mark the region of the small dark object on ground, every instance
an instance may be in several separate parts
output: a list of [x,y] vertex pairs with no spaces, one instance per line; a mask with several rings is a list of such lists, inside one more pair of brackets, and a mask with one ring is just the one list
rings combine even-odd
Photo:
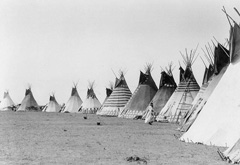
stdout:
[[97,125],[101,125],[100,122],[97,122]]
[[136,156],[131,156],[126,158],[127,161],[130,162],[136,162],[141,163],[141,162],[145,164],[147,164],[147,160],[143,158],[141,158],[135,155]]
[[87,119],[87,117],[85,116],[82,118]]
[[65,128],[64,131],[67,131]]
[[148,123],[150,124],[148,125],[152,125],[153,121]]

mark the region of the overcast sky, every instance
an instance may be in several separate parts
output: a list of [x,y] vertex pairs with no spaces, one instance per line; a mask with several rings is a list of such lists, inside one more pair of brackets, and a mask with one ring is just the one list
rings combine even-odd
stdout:
[[[153,63],[152,75],[158,87],[159,83],[161,67],[166,67],[171,60],[175,66],[174,75],[177,84],[179,75],[178,70],[179,65],[178,60],[184,66],[182,58],[179,51],[184,52],[186,47],[189,51],[199,45],[197,53],[204,58],[202,48],[215,37],[221,43],[225,43],[229,35],[229,25],[225,15],[221,10],[223,5],[230,15],[239,23],[240,19],[232,7],[240,8],[240,0],[213,0],[209,1],[197,0],[177,0],[173,1],[165,0],[20,0],[0,0],[0,58],[1,62],[0,69],[0,98],[5,90],[9,90],[11,97],[15,103],[20,103],[24,97],[25,89],[31,84],[34,97],[41,106],[49,101],[49,94],[55,92],[56,99],[61,104],[67,101],[70,95],[73,82],[78,82],[78,91],[83,101],[85,99],[88,85],[88,81],[95,81],[95,92],[101,103],[106,96],[105,89],[109,85],[109,81],[114,81],[115,77],[112,70],[118,75],[119,68],[126,72],[125,77],[131,91],[134,92],[138,84],[140,70],[144,71],[145,63]],[[204,70],[204,65],[199,57],[193,65],[193,70],[199,84],[201,84]]]

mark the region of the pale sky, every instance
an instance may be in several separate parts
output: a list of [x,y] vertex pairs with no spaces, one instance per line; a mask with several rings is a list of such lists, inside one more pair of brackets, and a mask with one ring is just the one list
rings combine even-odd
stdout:
[[[159,85],[161,67],[165,68],[171,60],[175,67],[173,74],[176,82],[178,83],[179,71],[179,60],[184,68],[183,60],[179,52],[184,52],[186,47],[189,51],[199,45],[197,53],[204,58],[202,48],[215,37],[221,43],[225,43],[229,35],[229,25],[225,15],[221,10],[223,5],[236,22],[240,22],[240,18],[232,7],[240,8],[240,0],[175,0],[171,1],[167,0],[20,0],[0,0],[0,58],[1,62],[0,69],[0,101],[5,90],[9,90],[10,95],[15,103],[20,103],[24,97],[25,89],[31,84],[34,96],[39,105],[43,105],[48,102],[50,93],[54,92],[57,100],[60,104],[65,103],[69,99],[73,82],[78,82],[78,91],[83,101],[85,99],[88,85],[88,81],[95,81],[95,92],[101,103],[106,96],[105,89],[109,85],[109,81],[114,81],[115,77],[112,70],[117,74],[120,68],[126,71],[125,77],[131,91],[134,92],[138,84],[140,70],[144,71],[145,63],[153,63],[152,75],[158,87]],[[205,66],[199,57],[193,65],[194,74],[200,86]]]

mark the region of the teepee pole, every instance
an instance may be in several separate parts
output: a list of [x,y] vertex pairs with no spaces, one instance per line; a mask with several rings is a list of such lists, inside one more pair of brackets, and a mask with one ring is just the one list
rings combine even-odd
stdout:
[[234,9],[237,13],[240,17],[240,14],[236,8],[234,6]]

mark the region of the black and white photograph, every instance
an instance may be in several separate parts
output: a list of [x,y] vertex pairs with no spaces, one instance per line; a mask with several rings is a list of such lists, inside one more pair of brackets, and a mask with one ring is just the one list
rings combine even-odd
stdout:
[[186,165],[217,165],[240,164],[240,0],[175,0],[171,1],[167,0],[0,0],[0,158],[0,165],[133,165],[173,165],[177,164]]

